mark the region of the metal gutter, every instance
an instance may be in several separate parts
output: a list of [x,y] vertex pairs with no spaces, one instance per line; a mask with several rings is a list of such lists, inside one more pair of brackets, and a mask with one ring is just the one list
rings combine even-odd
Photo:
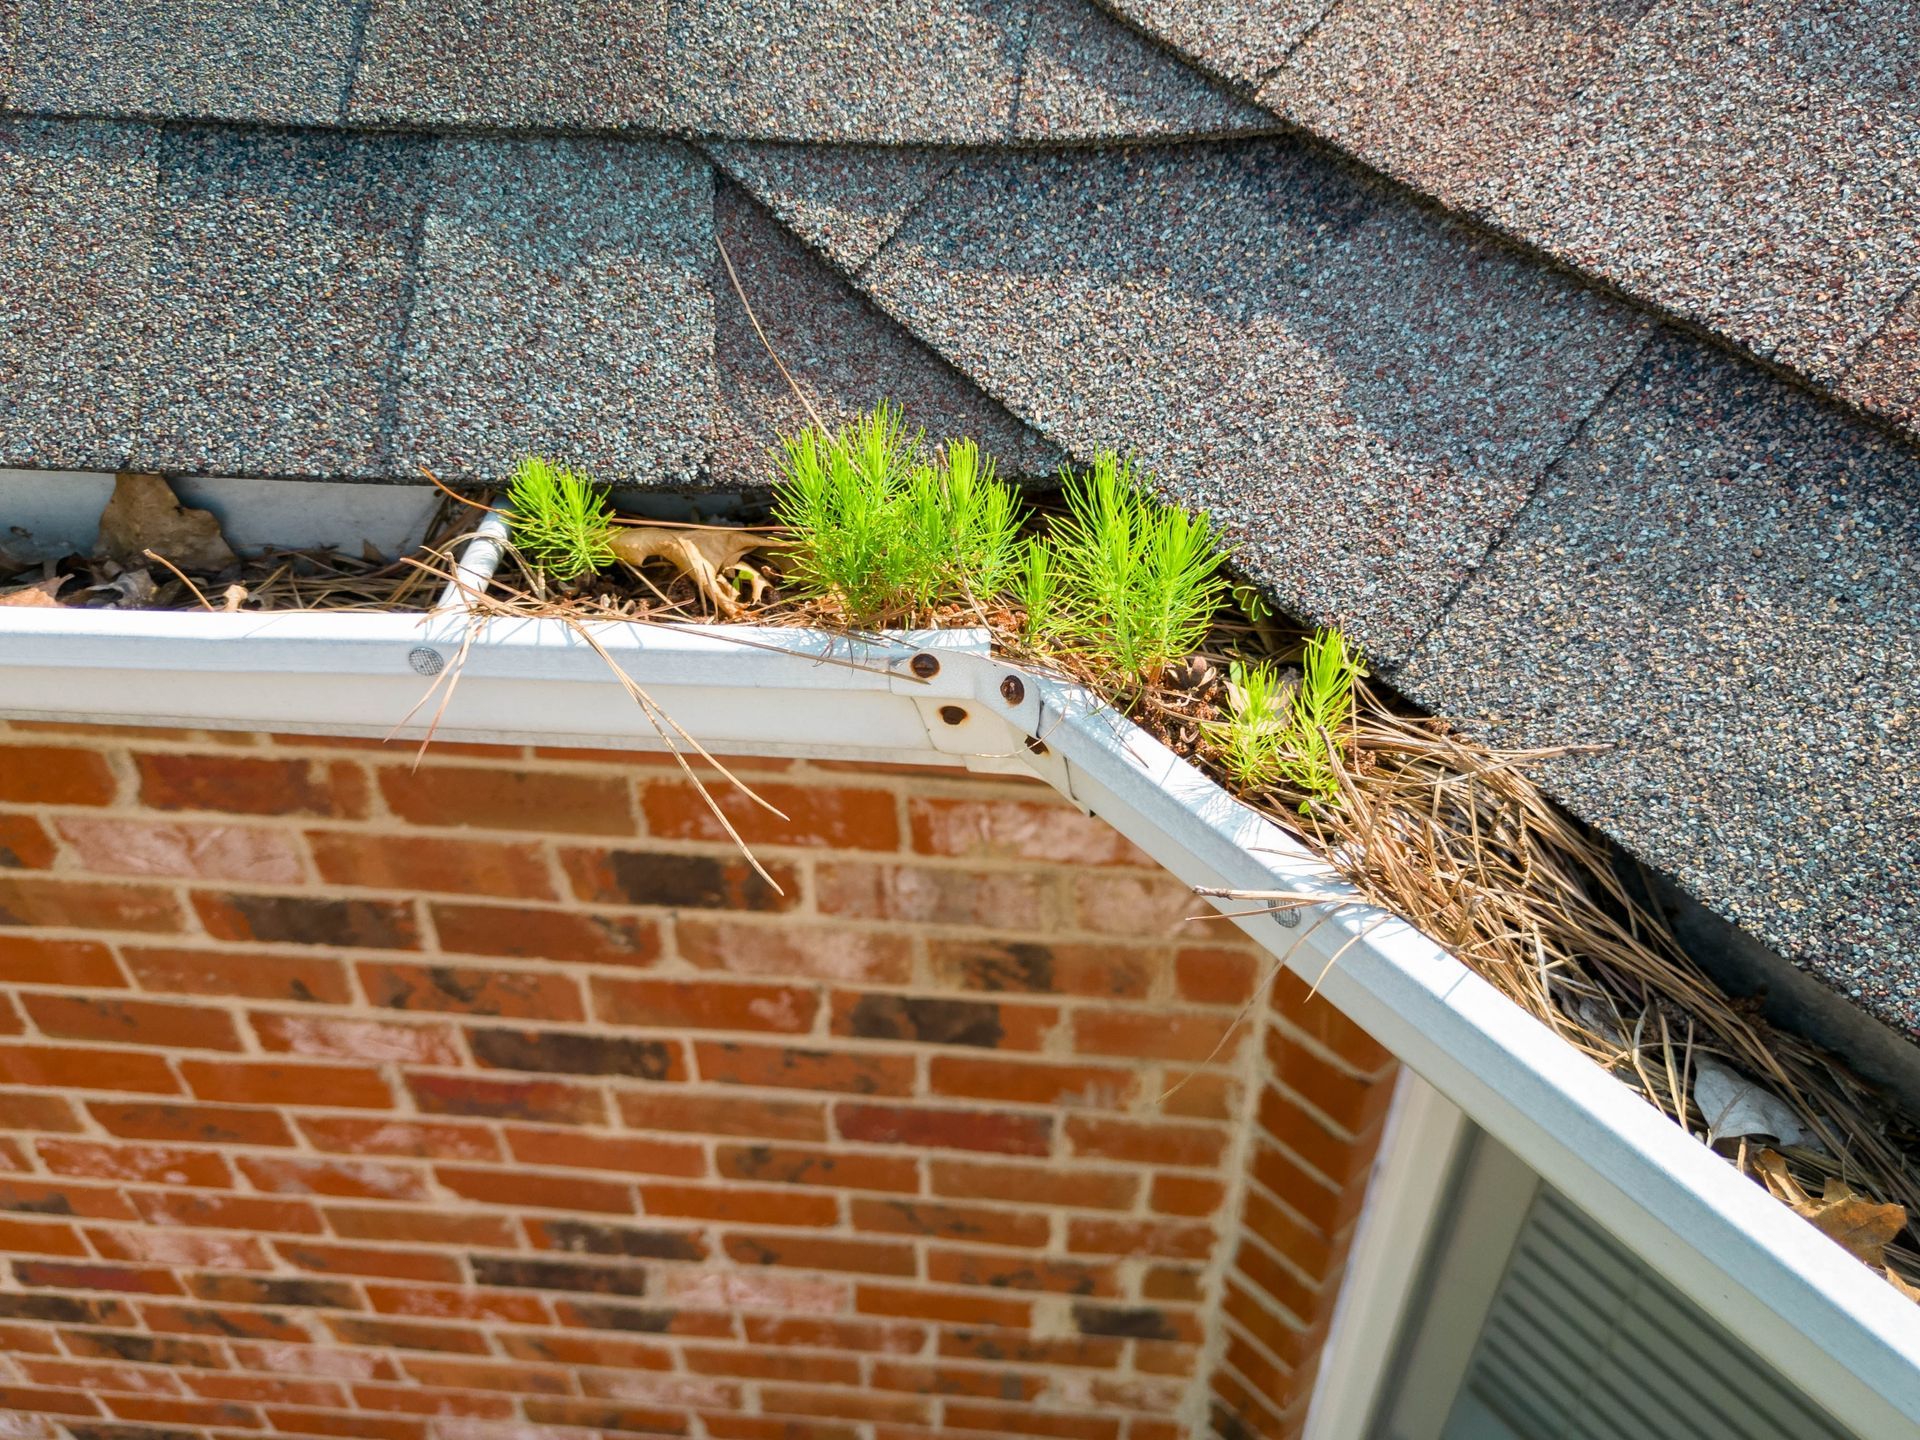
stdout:
[[[1920,1433],[1920,1309],[1402,921],[1362,906],[1297,842],[1075,685],[994,662],[979,632],[940,632],[860,640],[800,630],[613,625],[595,628],[600,645],[674,720],[717,752],[949,763],[989,771],[1033,771],[1193,885],[1322,894],[1331,904],[1306,916],[1241,915],[1233,922],[1305,978],[1473,1119],[1864,1440]],[[22,609],[0,625],[0,715],[85,721],[377,734],[396,728],[440,670],[467,649],[437,732],[448,739],[660,748],[657,738],[593,644],[555,620],[490,620],[476,626],[456,610],[425,616],[303,613],[262,616]],[[396,732],[423,735],[438,696]]]

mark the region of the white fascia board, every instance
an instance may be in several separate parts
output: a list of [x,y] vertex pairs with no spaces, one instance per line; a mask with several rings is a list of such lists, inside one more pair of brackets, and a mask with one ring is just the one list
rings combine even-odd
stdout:
[[[994,662],[978,632],[940,632],[857,641],[794,630],[610,625],[594,628],[601,645],[682,725],[714,751],[964,763],[978,769],[1035,771],[1191,885],[1324,896],[1330,905],[1300,917],[1242,913],[1231,921],[1297,973],[1835,1417],[1867,1439],[1920,1433],[1920,1309],[1403,921],[1362,905],[1302,845],[1076,686]],[[410,657],[424,647],[451,661],[471,635],[466,617],[339,614],[226,615],[24,610],[0,620],[0,714],[108,722],[385,734],[424,694]],[[661,747],[599,654],[573,628],[553,620],[493,620],[476,630],[438,732],[447,738]],[[436,698],[397,733],[422,734]],[[924,679],[910,663],[924,653],[940,662]]]

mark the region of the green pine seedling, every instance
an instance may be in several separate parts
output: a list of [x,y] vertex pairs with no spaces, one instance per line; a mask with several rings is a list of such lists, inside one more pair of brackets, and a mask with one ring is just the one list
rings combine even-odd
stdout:
[[1267,790],[1285,778],[1291,749],[1295,689],[1269,661],[1250,664],[1235,660],[1230,666],[1226,690],[1228,718],[1209,725],[1208,730],[1219,748],[1221,765],[1235,782],[1249,790]]
[[1314,799],[1335,802],[1340,797],[1339,764],[1342,732],[1350,729],[1355,713],[1354,690],[1356,681],[1367,674],[1362,659],[1337,628],[1322,629],[1305,643],[1301,681],[1294,693],[1286,741],[1287,757],[1282,768],[1283,779],[1309,797],[1300,807],[1304,814]]
[[554,579],[564,583],[611,565],[615,559],[613,514],[603,491],[582,476],[539,456],[526,456],[516,467],[508,488],[512,541],[524,556]]
[[1059,575],[1052,548],[1043,537],[1027,541],[1021,552],[1021,562],[1011,585],[1012,594],[1024,611],[1024,640],[1035,649],[1045,649],[1061,624]]
[[1202,642],[1227,587],[1221,572],[1224,558],[1209,518],[1164,504],[1151,495],[1146,476],[1136,476],[1132,464],[1108,452],[1098,456],[1086,476],[1062,475],[1069,515],[1054,526],[1053,537],[1062,603],[1056,633],[1098,668],[1134,682],[1153,682]]

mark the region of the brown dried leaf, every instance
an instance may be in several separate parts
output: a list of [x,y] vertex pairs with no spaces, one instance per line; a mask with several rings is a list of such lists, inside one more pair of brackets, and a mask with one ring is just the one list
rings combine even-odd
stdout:
[[721,615],[736,619],[744,613],[729,583],[723,577],[730,571],[745,575],[749,579],[751,603],[758,603],[768,588],[765,578],[743,561],[746,554],[770,543],[767,536],[724,530],[679,530],[648,526],[620,528],[612,543],[619,561],[634,568],[651,558],[665,559],[690,578]]
[[1898,1293],[1911,1300],[1920,1303],[1920,1289],[1906,1281],[1889,1267],[1885,1272],[1886,1278]]
[[1771,1149],[1763,1149],[1754,1157],[1753,1164],[1770,1192],[1778,1199],[1804,1214],[1815,1202],[1791,1175],[1784,1157],[1778,1152]]
[[1898,1204],[1877,1204],[1857,1194],[1843,1180],[1829,1177],[1820,1202],[1794,1207],[1812,1224],[1866,1264],[1884,1269],[1884,1249],[1906,1225],[1906,1210]]
[[250,596],[249,590],[243,585],[235,583],[227,585],[223,593],[221,610],[226,613],[236,613]]
[[56,575],[0,595],[0,606],[24,608],[65,608],[55,597],[58,591],[70,577],[65,575]]
[[185,571],[217,572],[237,562],[212,513],[183,506],[161,476],[124,471],[117,476],[115,490],[101,516],[98,545],[100,552],[124,566],[135,566],[149,548]]

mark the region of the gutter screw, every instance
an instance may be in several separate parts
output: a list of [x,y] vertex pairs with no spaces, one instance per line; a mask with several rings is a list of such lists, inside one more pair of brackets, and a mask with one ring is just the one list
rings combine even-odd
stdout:
[[920,653],[913,656],[909,663],[909,668],[912,674],[923,680],[931,680],[939,673],[940,665],[938,658],[930,653]]
[[940,708],[939,713],[941,720],[949,726],[957,726],[963,723],[967,718],[967,712],[963,707],[956,705],[947,705]]
[[415,672],[423,676],[431,677],[439,674],[445,667],[444,657],[436,650],[430,647],[421,646],[412,649],[408,655],[408,663]]
[[999,688],[1002,696],[1007,704],[1017,706],[1024,699],[1024,684],[1017,675],[1008,675],[1002,681]]

